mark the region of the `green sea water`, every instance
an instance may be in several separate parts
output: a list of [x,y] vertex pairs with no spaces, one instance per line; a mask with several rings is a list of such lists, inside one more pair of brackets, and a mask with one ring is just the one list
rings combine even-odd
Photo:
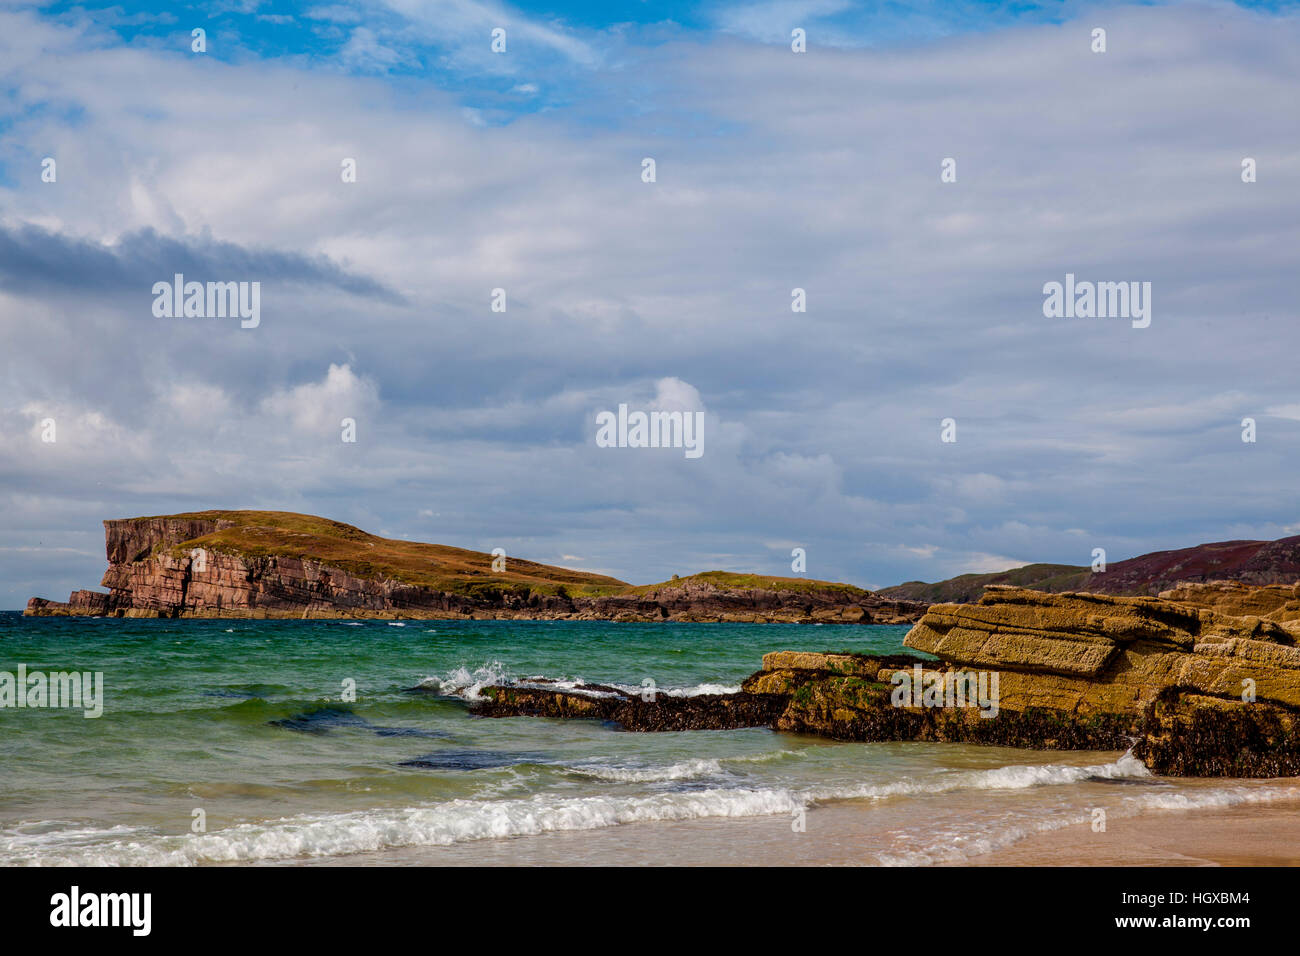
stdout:
[[[103,674],[103,716],[87,718],[80,709],[0,708],[0,864],[172,864],[344,862],[584,862],[580,835],[619,829],[630,835],[701,820],[763,821],[800,843],[792,858],[816,860],[816,809],[832,805],[862,808],[863,863],[922,863],[981,852],[1026,832],[1067,824],[1101,804],[1120,812],[1294,798],[1295,787],[1265,782],[1172,782],[1151,777],[1133,758],[1117,754],[1053,754],[948,745],[840,743],[755,729],[657,734],[630,734],[603,722],[473,718],[467,708],[482,684],[545,677],[641,688],[650,679],[661,694],[733,691],[775,649],[901,652],[905,627],[480,621],[180,621],[35,618],[0,613],[0,673],[73,671]],[[745,848],[717,835],[710,862],[744,862]],[[635,861],[637,841],[630,836],[625,852]],[[561,851],[552,834],[570,834]]]

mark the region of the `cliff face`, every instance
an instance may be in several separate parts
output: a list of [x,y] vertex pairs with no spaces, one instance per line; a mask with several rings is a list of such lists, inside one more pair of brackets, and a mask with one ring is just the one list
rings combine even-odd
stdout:
[[125,565],[144,560],[158,546],[172,547],[234,525],[230,520],[190,517],[158,517],[141,519],[107,520],[103,522],[105,530],[107,559],[111,565]]
[[25,613],[36,616],[201,617],[361,617],[582,619],[636,622],[677,621],[911,623],[925,610],[923,604],[881,599],[862,589],[802,579],[762,578],[713,572],[639,589],[613,578],[512,559],[498,572],[492,554],[374,537],[353,527],[308,516],[261,512],[214,512],[105,522],[108,568],[101,583],[109,592],[77,591],[64,604],[33,597]]
[[1153,772],[1174,775],[1255,777],[1300,775],[1300,615],[1285,620],[1223,612],[1253,606],[1281,616],[1293,614],[1295,595],[1282,589],[1231,589],[1231,603],[1217,589],[1198,586],[1178,593],[1191,593],[1198,602],[1074,593],[1055,595],[1019,588],[990,589],[978,604],[933,606],[905,638],[908,646],[937,658],[784,652],[765,654],[762,670],[749,677],[725,707],[718,701],[672,702],[660,722],[651,703],[603,699],[587,714],[571,701],[560,707],[556,693],[543,687],[485,689],[486,702],[476,708],[485,715],[599,716],[628,722],[628,729],[711,728],[724,716],[783,731],[860,741],[947,741],[1043,749],[1131,749]]
[[465,594],[407,585],[394,580],[362,577],[315,561],[284,557],[244,557],[210,552],[203,556],[158,554],[132,563],[110,565],[101,584],[111,590],[108,595],[77,591],[66,606],[35,599],[29,603],[29,614],[79,613],[131,617],[395,617],[613,620],[623,622],[679,621],[877,623],[908,623],[917,619],[925,608],[904,602],[846,598],[836,592],[794,592],[764,589],[733,590],[702,583],[661,589],[650,595],[579,597],[509,588]]

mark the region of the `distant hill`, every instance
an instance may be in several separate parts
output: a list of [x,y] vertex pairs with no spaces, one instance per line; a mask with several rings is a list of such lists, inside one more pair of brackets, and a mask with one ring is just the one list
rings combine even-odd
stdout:
[[914,581],[876,591],[879,596],[933,603],[971,603],[979,599],[987,585],[1014,585],[1053,593],[1074,590],[1082,590],[1091,573],[1089,567],[1039,563],[1000,572],[978,574],[970,573],[935,583]]
[[1253,585],[1290,584],[1300,580],[1300,535],[1272,541],[1239,540],[1204,544],[1195,547],[1152,553],[1115,563],[1102,575],[1091,575],[1090,588],[1103,593],[1155,595],[1181,581],[1197,583],[1214,580],[1231,580]]
[[926,606],[912,602],[883,598],[851,585],[800,578],[711,571],[637,587],[609,576],[449,546],[378,537],[343,522],[284,511],[211,511],[104,521],[108,568],[101,583],[109,592],[78,590],[65,603],[32,597],[25,613],[34,616],[190,617],[368,617],[566,619],[640,622],[681,621],[859,623],[899,624],[917,621]]
[[968,603],[978,600],[986,586],[996,584],[1014,585],[1047,592],[1084,591],[1121,595],[1156,595],[1180,582],[1231,580],[1255,585],[1288,584],[1300,581],[1300,535],[1272,541],[1241,540],[1209,543],[1183,549],[1155,552],[1110,564],[1105,572],[1093,573],[1089,567],[1052,564],[1032,564],[1002,572],[961,575],[938,583],[909,582],[875,592],[880,597],[936,603]]

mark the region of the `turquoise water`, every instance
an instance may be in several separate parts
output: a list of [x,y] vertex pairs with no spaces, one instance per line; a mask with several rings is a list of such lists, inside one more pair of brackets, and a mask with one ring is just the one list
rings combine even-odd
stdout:
[[[0,708],[0,864],[96,864],[347,861],[468,862],[494,845],[534,862],[582,862],[581,841],[565,840],[562,859],[550,857],[546,835],[626,828],[627,835],[699,820],[766,820],[785,833],[800,833],[793,821],[829,805],[859,807],[865,812],[863,862],[922,862],[986,848],[992,831],[1046,828],[1077,817],[1099,802],[1125,813],[1126,806],[1255,801],[1296,794],[1290,787],[1157,780],[1120,754],[1052,754],[946,745],[841,743],[756,730],[631,735],[601,722],[471,718],[467,705],[482,684],[541,676],[638,687],[651,678],[661,694],[733,691],[771,649],[900,652],[906,627],[443,621],[369,622],[32,619],[5,613],[0,618],[0,670],[103,672],[104,715],[89,719],[78,710]],[[723,835],[710,861],[727,862],[744,852]],[[356,702],[344,700],[346,682],[355,682]]]

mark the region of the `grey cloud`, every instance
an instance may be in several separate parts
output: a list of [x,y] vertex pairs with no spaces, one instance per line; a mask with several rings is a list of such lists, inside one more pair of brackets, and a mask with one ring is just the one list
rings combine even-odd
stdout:
[[330,287],[354,295],[399,304],[403,297],[373,279],[348,272],[324,256],[250,248],[209,237],[171,237],[147,228],[125,234],[111,245],[47,230],[32,223],[0,226],[0,289],[24,295],[79,295],[147,291],[155,281],[170,280],[175,272],[197,281],[253,281]]

